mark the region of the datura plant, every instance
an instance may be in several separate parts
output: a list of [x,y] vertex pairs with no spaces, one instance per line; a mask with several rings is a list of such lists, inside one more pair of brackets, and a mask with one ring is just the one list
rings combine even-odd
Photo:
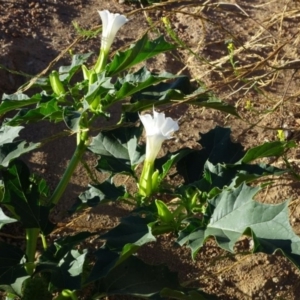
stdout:
[[[230,141],[230,130],[218,127],[201,136],[197,149],[185,148],[161,155],[159,151],[163,142],[170,139],[179,128],[178,121],[166,116],[161,107],[171,109],[182,102],[196,106],[216,109],[239,117],[234,107],[220,101],[215,95],[201,87],[191,86],[188,76],[152,72],[142,65],[149,59],[164,52],[174,50],[175,46],[167,42],[162,35],[151,41],[146,34],[125,50],[116,52],[114,56],[110,56],[110,48],[119,29],[127,24],[128,18],[105,10],[99,12],[102,22],[102,37],[99,55],[95,57],[90,53],[72,55],[70,64],[53,71],[46,77],[36,77],[12,95],[3,94],[0,109],[2,123],[0,130],[0,169],[1,173],[0,190],[0,229],[9,231],[14,224],[24,230],[24,247],[17,246],[4,239],[0,240],[0,288],[6,292],[6,299],[38,300],[45,299],[78,299],[78,291],[88,299],[98,299],[112,295],[122,294],[146,298],[205,299],[206,295],[199,289],[181,285],[176,274],[163,265],[155,266],[147,264],[134,254],[146,243],[155,242],[158,235],[172,232],[177,238],[177,244],[191,247],[193,259],[208,237],[214,236],[221,247],[231,252],[240,235],[247,235],[253,239],[253,251],[263,251],[270,253],[278,249],[296,264],[300,263],[299,239],[293,232],[288,221],[288,202],[278,205],[261,204],[252,200],[258,188],[246,184],[267,175],[279,175],[287,171],[268,165],[257,163],[257,159],[282,155],[295,144],[290,141],[279,141],[267,143],[245,151],[241,145]],[[107,231],[79,232],[53,240],[52,234],[57,226],[51,220],[50,215],[61,200],[75,170],[87,150],[99,158],[94,171],[108,173],[107,180],[100,183],[93,181],[69,209],[69,213],[82,213],[84,209],[109,202],[123,201],[132,208],[116,227]],[[55,143],[57,138],[74,137],[76,148],[56,188],[50,188],[45,179],[30,170],[22,156],[40,148],[46,143]],[[64,123],[65,131],[46,136],[40,141],[34,142],[22,139],[20,133],[28,124],[41,122]],[[128,176],[136,183],[136,191],[127,190],[126,186],[114,184],[117,173]],[[92,237],[94,242],[100,239],[104,241],[98,249],[92,245],[87,249],[83,241]],[[116,103],[120,113],[111,120],[110,115]],[[181,177],[181,185],[172,185],[173,176]],[[144,127],[146,136],[146,146],[141,140]],[[146,112],[153,109],[153,115]]]

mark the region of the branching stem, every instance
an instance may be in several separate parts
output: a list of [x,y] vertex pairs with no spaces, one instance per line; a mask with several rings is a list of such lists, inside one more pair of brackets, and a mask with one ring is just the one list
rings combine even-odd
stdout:
[[80,131],[78,134],[77,146],[75,151],[64,174],[56,188],[50,199],[50,202],[54,205],[56,205],[60,199],[64,192],[80,160],[86,149],[87,145],[88,135],[88,131]]

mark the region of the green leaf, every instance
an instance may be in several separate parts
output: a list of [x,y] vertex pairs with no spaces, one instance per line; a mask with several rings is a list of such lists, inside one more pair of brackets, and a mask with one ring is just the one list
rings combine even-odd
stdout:
[[44,98],[43,94],[36,94],[31,97],[28,97],[28,96],[24,94],[17,93],[11,95],[3,94],[2,99],[0,106],[0,115],[2,115],[10,111],[26,106],[38,103]]
[[188,148],[183,148],[185,149],[180,149],[180,150],[174,153],[167,153],[166,155],[155,160],[155,169],[159,169],[160,171],[159,179],[160,181],[164,179],[165,177],[169,172],[172,167],[179,161],[186,156],[192,152],[193,152],[193,150]]
[[127,127],[115,129],[107,132],[101,132],[100,134],[93,138],[91,143],[89,147],[89,150],[96,154],[101,155],[97,168],[102,171],[110,172],[114,174],[122,171],[127,174],[134,176],[134,166],[141,162],[144,158],[144,147],[139,145],[138,142],[143,130],[142,126],[137,127]]
[[80,289],[83,275],[84,264],[86,259],[87,252],[85,249],[81,252],[73,249],[75,248],[86,239],[94,235],[94,233],[88,232],[81,232],[72,236],[68,236],[55,240],[53,244],[48,247],[39,258],[39,261],[36,268],[36,273],[51,272],[51,283],[55,285],[57,288],[70,289]]
[[61,81],[65,81],[70,82],[71,79],[76,72],[81,66],[83,64],[84,64],[93,53],[91,51],[90,53],[80,54],[73,55],[71,65],[67,66],[62,66],[59,68],[59,72],[60,74],[59,78]]
[[104,98],[109,92],[113,92],[114,90],[114,86],[111,82],[111,77],[106,77],[106,73],[102,73],[98,74],[95,74],[96,78],[96,80],[93,84],[89,85],[87,94],[84,97],[87,103],[91,103],[96,97]]
[[210,108],[218,110],[235,116],[239,118],[240,118],[239,114],[237,112],[235,107],[223,102],[213,94],[211,92],[207,91],[201,87],[199,89],[195,91],[191,97],[184,102],[194,105],[196,105],[202,107]]
[[286,150],[290,148],[296,147],[296,143],[293,141],[283,142],[279,141],[276,141],[272,142],[267,142],[262,145],[249,149],[241,160],[241,162],[246,163],[252,162],[254,160],[259,158],[276,156],[277,157],[283,155]]
[[36,273],[43,272],[51,272],[51,282],[56,288],[63,289],[78,290],[82,288],[83,272],[85,262],[87,253],[87,249],[81,251],[75,250],[71,250],[65,254],[65,256],[58,261],[60,262],[47,261],[39,262],[36,268]]
[[3,125],[0,129],[0,145],[1,145],[13,142],[16,137],[19,137],[19,133],[24,127],[21,126],[13,127],[5,125]]
[[84,283],[90,283],[100,279],[106,276],[116,265],[119,259],[119,254],[115,252],[105,249],[99,248],[94,254],[96,257],[96,261],[88,278],[86,282]]
[[181,76],[176,78],[170,82],[161,82],[157,84],[148,87],[144,89],[139,92],[132,95],[131,101],[123,104],[122,107],[123,112],[137,112],[145,110],[153,107],[153,105],[158,105],[169,104],[171,100],[183,100],[186,94],[190,92],[191,85],[188,77],[184,76]]
[[299,266],[300,264],[300,239],[294,232],[289,222],[289,208],[288,210],[289,200],[277,205],[260,203],[252,199],[260,188],[249,187],[244,184],[234,189],[224,191],[210,201],[209,202],[213,209],[213,213],[206,229],[201,229],[195,230],[179,242],[181,243],[188,242],[194,256],[209,236],[214,236],[219,246],[228,251],[233,252],[234,245],[242,235],[248,233],[255,234],[255,245],[254,249],[271,254],[278,250],[283,252],[286,256]]
[[98,185],[89,185],[89,189],[82,193],[81,193],[76,202],[72,207],[70,211],[72,213],[84,209],[88,207],[94,207],[100,204],[106,203],[112,201],[116,201],[121,198],[126,196],[126,188],[122,186],[117,186],[113,183],[112,179],[108,179],[108,180]]
[[205,154],[207,158],[212,164],[221,163],[232,163],[236,162],[241,158],[244,153],[243,150],[243,146],[239,143],[233,143],[230,138],[231,132],[230,128],[224,128],[217,126],[214,129],[205,134],[200,134],[201,138],[199,142],[202,146],[204,148]]
[[67,127],[74,132],[78,132],[81,128],[81,119],[83,114],[89,109],[89,105],[86,101],[82,101],[82,106],[80,110],[75,110],[71,107],[65,107],[63,111],[63,118]]
[[[156,86],[156,84],[165,80],[169,80],[183,76],[174,75],[170,73],[165,72],[161,74],[155,74],[148,71],[146,67],[142,67],[141,69],[136,72],[132,74],[128,74],[123,78],[119,78],[115,85],[116,92],[112,94],[113,93],[108,93],[104,100],[108,104],[110,104],[126,98],[151,86],[151,87]],[[181,98],[183,98],[183,94]]]
[[[232,177],[232,183],[231,185],[236,187],[242,183],[244,182],[249,183],[263,176],[274,175],[279,176],[289,171],[287,170],[283,170],[269,165],[263,164],[258,164],[252,165],[244,164],[238,165],[239,164],[232,166],[228,166],[228,171],[231,167],[235,172],[235,176],[237,177]],[[226,177],[226,174],[224,174],[224,177]]]
[[22,154],[27,153],[37,148],[42,144],[38,143],[29,143],[29,144],[25,141],[18,141],[20,142],[16,142],[0,146],[0,165],[4,167],[8,167],[9,163],[13,160],[21,156]]
[[195,228],[195,226],[189,224],[186,228],[179,232],[179,236],[177,240],[177,243],[181,246],[185,244],[191,249],[193,259],[195,259],[196,255],[201,247],[202,247],[205,241],[205,229],[206,228],[202,227]]
[[207,192],[216,187],[221,189],[225,186],[237,186],[243,182],[249,182],[267,175],[280,175],[287,171],[263,164],[255,164],[251,165],[247,163],[257,158],[268,156],[270,153],[279,155],[294,144],[277,142],[266,145],[264,144],[249,150],[245,153],[241,144],[232,142],[230,138],[231,131],[227,128],[217,127],[205,134],[201,134],[201,140],[197,141],[203,146],[201,150],[190,150],[190,152],[178,161],[176,168],[178,173],[183,176],[186,184],[191,184],[203,192]]
[[214,165],[219,163],[220,164],[229,163],[233,164],[239,160],[244,154],[242,145],[238,143],[233,143],[230,138],[231,130],[228,128],[224,128],[217,126],[214,129],[205,134],[201,134],[201,140],[197,142],[202,145],[202,150],[196,150],[192,151],[177,163],[177,170],[184,178],[186,184],[192,183],[202,179],[205,164],[207,160]]
[[101,156],[101,158],[98,162],[96,169],[102,172],[110,172],[113,174],[124,174],[133,176],[134,174],[131,167],[128,162],[128,160],[122,159],[121,158],[117,159],[115,157],[105,156]]
[[173,50],[177,47],[165,41],[163,35],[153,41],[149,41],[147,35],[144,35],[137,43],[132,45],[129,49],[123,52],[118,52],[114,57],[111,63],[107,67],[106,69],[109,75],[109,76],[116,75],[116,74],[134,66],[135,65],[159,54],[168,51]]
[[26,276],[27,274],[24,267],[25,261],[25,255],[22,250],[18,247],[0,241],[0,285],[8,285],[12,284],[20,277]]
[[112,269],[107,276],[101,279],[97,285],[98,295],[104,296],[115,295],[128,295],[146,298],[161,299],[159,294],[164,288],[175,289],[179,289],[180,287],[176,273],[169,271],[167,267],[159,265],[157,266],[149,265],[144,262],[135,256],[131,256],[126,261]]
[[203,191],[208,192],[213,188],[217,188],[221,189],[225,186],[236,187],[244,182],[248,183],[259,178],[263,176],[274,175],[280,175],[288,171],[286,170],[282,170],[268,165],[262,164],[255,165],[241,164],[228,165],[224,164],[219,164],[213,165],[207,160],[204,166],[204,175],[202,179],[191,184],[196,187],[203,192]]
[[134,104],[138,104],[136,102],[149,102],[165,100],[182,100],[185,96],[191,92],[191,85],[190,80],[188,76],[180,75],[170,82],[161,82],[155,85],[150,86],[144,89],[140,92],[134,94],[131,99],[131,102],[134,102]]
[[143,245],[146,243],[152,242],[156,240],[151,231],[151,222],[153,222],[153,218],[145,217],[147,218],[136,216],[129,216],[121,219],[121,223],[117,226],[105,234],[100,236],[100,239],[105,239],[106,241],[105,245],[95,253],[97,258],[96,262],[87,281],[89,283],[105,277],[112,270],[125,261]]
[[0,207],[0,230],[5,224],[9,224],[12,223],[17,222],[17,220],[13,218],[11,218],[5,215],[2,209]]
[[15,138],[17,138],[19,135],[20,130],[24,128],[20,126],[14,127],[12,127],[7,125],[3,125],[0,129],[0,163],[3,167],[7,167],[12,160],[16,158],[17,158],[23,154],[31,151],[39,147],[40,143],[28,143],[24,141],[19,141],[13,142]]
[[66,107],[64,109],[63,116],[65,123],[68,128],[74,132],[78,132],[81,128],[80,126],[80,122],[82,114],[82,112],[76,111],[75,112],[72,108]]
[[121,219],[120,224],[103,235],[99,237],[106,240],[105,246],[110,249],[116,251],[121,251],[126,244],[133,244],[139,247],[147,243],[152,242],[156,240],[151,231],[151,227],[147,224],[150,222],[147,218],[142,218],[138,216],[129,216]]
[[101,248],[99,249],[94,253],[96,257],[96,261],[88,278],[85,284],[88,284],[95,281],[105,277],[111,270],[117,266],[122,263],[138,250],[139,246],[138,246],[131,244],[126,244],[123,248],[122,252],[120,254],[116,252]]
[[54,226],[49,220],[50,207],[44,205],[44,195],[41,195],[39,185],[37,182],[30,180],[30,173],[28,167],[22,161],[15,161],[7,170],[3,170],[2,173],[5,190],[4,197],[1,203],[4,205],[13,213],[14,217],[20,221],[24,228],[39,228],[44,234],[48,234],[53,230]]
[[56,98],[54,98],[49,101],[45,102],[39,104],[37,108],[30,108],[32,109],[27,108],[21,109],[13,118],[9,120],[6,124],[12,126],[16,126],[25,123],[31,123],[36,122],[47,119],[51,121],[58,122],[62,121],[63,120],[62,113],[62,109],[57,105],[58,103]]

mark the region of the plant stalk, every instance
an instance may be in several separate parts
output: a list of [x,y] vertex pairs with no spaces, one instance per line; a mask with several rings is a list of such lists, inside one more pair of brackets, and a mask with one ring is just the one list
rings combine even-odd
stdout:
[[40,230],[39,228],[27,228],[26,231],[26,248],[27,262],[25,268],[29,276],[30,275],[31,276],[33,274],[35,266],[34,264],[35,258],[36,249],[38,236],[39,236]]
[[50,199],[50,202],[55,205],[58,203],[66,188],[80,160],[86,149],[87,145],[88,135],[88,131],[83,131],[78,133],[78,137],[76,150],[75,151],[64,174],[52,195]]

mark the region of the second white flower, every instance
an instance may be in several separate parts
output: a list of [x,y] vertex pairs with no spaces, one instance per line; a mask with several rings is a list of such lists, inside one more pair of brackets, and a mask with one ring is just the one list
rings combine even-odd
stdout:
[[176,121],[169,117],[165,117],[165,114],[157,112],[153,108],[153,116],[149,114],[141,115],[140,116],[141,121],[145,127],[146,135],[146,161],[153,162],[157,156],[160,150],[162,143],[166,140],[172,138],[173,133],[179,129],[178,121]]

